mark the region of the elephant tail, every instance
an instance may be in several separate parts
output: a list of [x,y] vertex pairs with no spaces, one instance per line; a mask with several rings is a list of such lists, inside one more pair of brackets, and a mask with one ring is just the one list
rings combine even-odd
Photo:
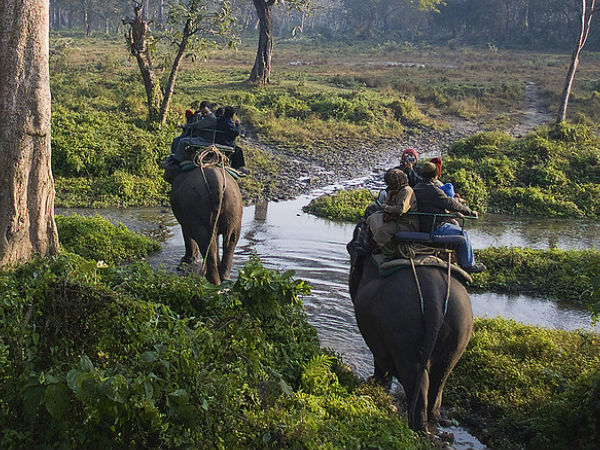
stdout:
[[[419,293],[423,315],[424,329],[424,338],[420,353],[420,357],[416,374],[413,395],[409,404],[409,418],[414,419],[421,393],[421,387],[424,381],[424,377],[428,377],[429,368],[431,357],[436,346],[444,319],[443,302],[443,298],[438,294],[442,293],[435,289],[430,290],[424,294],[436,298],[431,298],[432,301],[427,303],[428,307],[425,311],[424,300],[416,270],[415,269],[414,274]],[[424,392],[425,398],[427,397],[427,392]]]

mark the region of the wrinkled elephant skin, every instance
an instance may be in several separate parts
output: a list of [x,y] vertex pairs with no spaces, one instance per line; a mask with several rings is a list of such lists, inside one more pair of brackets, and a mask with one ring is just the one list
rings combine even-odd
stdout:
[[[170,199],[172,210],[182,228],[185,244],[185,255],[181,262],[194,263],[199,262],[199,251],[205,259],[206,277],[210,282],[219,285],[222,280],[229,279],[235,247],[240,236],[243,205],[242,198],[236,181],[225,171],[217,167],[207,167],[202,170],[197,168],[187,172],[180,172],[173,178]],[[219,262],[218,235],[223,236],[223,253]],[[214,230],[215,219],[219,220]]]
[[408,404],[408,420],[412,429],[426,431],[428,422],[436,422],[439,418],[443,390],[448,377],[463,353],[472,334],[473,318],[470,298],[463,284],[451,277],[449,300],[446,315],[443,312],[447,289],[447,275],[445,270],[435,267],[417,267],[416,271],[422,289],[424,315],[421,310],[421,302],[412,268],[402,269],[387,277],[381,277],[373,264],[366,257],[351,253],[352,263],[350,278],[350,292],[359,329],[373,355],[375,368],[374,379],[388,387],[392,375],[401,383],[405,391]]

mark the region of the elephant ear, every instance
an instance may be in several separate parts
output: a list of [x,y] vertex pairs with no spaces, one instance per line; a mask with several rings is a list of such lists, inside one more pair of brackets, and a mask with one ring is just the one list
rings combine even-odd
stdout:
[[160,167],[164,168],[163,179],[171,185],[175,178],[181,171],[180,167],[176,160],[165,160],[160,163]]

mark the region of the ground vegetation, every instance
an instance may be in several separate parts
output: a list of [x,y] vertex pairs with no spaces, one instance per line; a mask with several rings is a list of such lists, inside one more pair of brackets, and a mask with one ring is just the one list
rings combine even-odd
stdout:
[[557,450],[567,448],[590,450],[596,448],[599,436],[600,414],[599,404],[600,392],[600,336],[596,333],[580,331],[549,330],[525,325],[503,319],[475,319],[473,336],[466,351],[451,376],[445,391],[445,401],[453,406],[453,412],[492,448],[539,450]]
[[256,258],[250,261],[225,291],[201,279],[157,272],[142,262],[123,267],[107,266],[66,253],[62,256],[36,261],[0,275],[0,335],[0,442],[3,449],[38,448],[74,449],[83,448],[300,448],[317,449],[378,447],[383,448],[429,448],[426,442],[409,430],[406,421],[399,419],[390,398],[377,388],[359,384],[337,357],[320,349],[315,331],[306,321],[299,298],[310,290],[304,281],[292,279],[292,274],[267,271]]
[[144,259],[151,253],[159,251],[161,247],[159,242],[146,236],[135,233],[129,230],[122,224],[114,225],[101,216],[85,217],[75,214],[67,216],[56,215],[56,220],[61,247],[65,251],[77,254],[85,258],[114,264]]

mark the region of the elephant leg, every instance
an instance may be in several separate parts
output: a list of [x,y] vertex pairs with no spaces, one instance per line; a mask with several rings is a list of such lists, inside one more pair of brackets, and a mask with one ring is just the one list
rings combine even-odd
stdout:
[[230,275],[231,269],[235,248],[239,239],[239,230],[235,230],[235,231],[223,236],[223,252],[219,268],[219,273],[221,280],[230,280]]
[[379,385],[387,392],[391,389],[392,381],[392,376],[389,372],[381,362],[375,359],[374,364],[374,373],[370,380],[371,380]]
[[[446,383],[452,371],[458,362],[463,352],[466,345],[461,345],[457,342],[450,344],[455,348],[451,351],[445,350],[445,352],[436,352],[432,357],[432,363],[429,376],[430,382],[430,387],[428,399],[429,417],[429,421],[436,422],[439,420],[443,393]],[[468,343],[468,340],[463,341]]]
[[216,285],[221,285],[221,278],[219,274],[218,265],[218,241],[215,237],[212,241],[208,251],[205,256],[206,276],[207,280]]
[[415,381],[413,383],[409,394],[407,391],[408,405],[408,413],[409,425],[413,430],[420,431],[427,431],[427,424],[428,418],[427,411],[429,384],[429,370],[420,370],[417,364],[418,368]]
[[182,226],[182,231],[184,239],[185,251],[185,255],[181,258],[181,263],[193,264],[198,262],[200,254],[196,241],[192,239],[192,236],[190,232],[186,227]]
[[429,377],[430,387],[428,398],[428,417],[431,422],[436,423],[439,421],[443,390],[452,369],[446,360],[442,362],[434,364],[431,369]]
[[[204,259],[203,267],[205,271],[205,276],[207,280],[216,285],[220,285],[221,281],[218,271],[217,258],[218,260],[218,247],[217,249],[218,239],[212,237],[212,230],[210,230],[200,224],[193,224],[189,229],[189,236],[197,243],[197,247],[202,255]],[[186,256],[187,254],[187,244],[186,246]]]

